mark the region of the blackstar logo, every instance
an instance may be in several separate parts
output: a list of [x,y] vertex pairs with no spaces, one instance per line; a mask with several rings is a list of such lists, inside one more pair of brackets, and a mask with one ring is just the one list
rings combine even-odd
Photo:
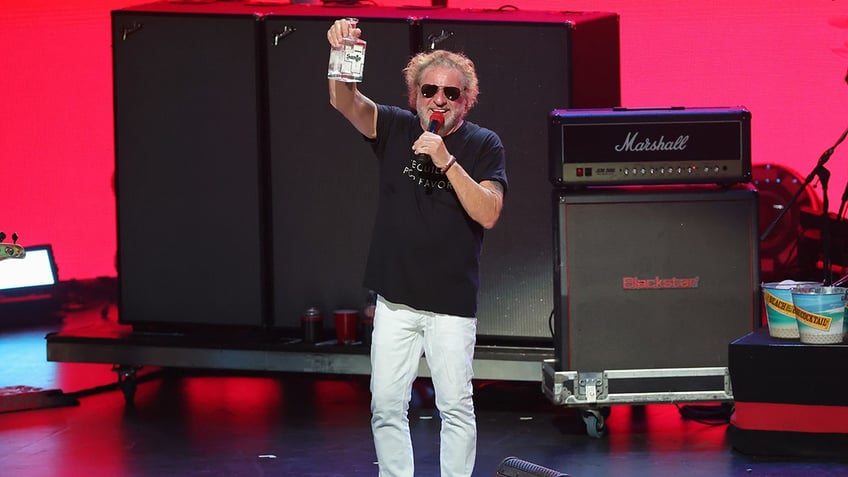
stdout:
[[657,276],[653,278],[625,277],[622,278],[622,288],[626,290],[661,289],[696,289],[699,285],[700,277],[681,278],[677,277],[666,278]]
[[614,147],[615,151],[620,152],[640,152],[663,151],[682,151],[687,147],[687,143],[689,139],[688,135],[680,135],[675,141],[667,140],[661,135],[659,139],[646,138],[642,140],[638,140],[639,132],[628,132],[627,136],[623,143]]

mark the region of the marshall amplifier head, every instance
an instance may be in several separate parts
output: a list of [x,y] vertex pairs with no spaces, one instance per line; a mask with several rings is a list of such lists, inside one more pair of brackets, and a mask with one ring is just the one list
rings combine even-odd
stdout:
[[615,185],[681,184],[713,183],[718,184],[748,183],[751,178],[751,114],[744,108],[694,108],[675,107],[662,109],[569,109],[552,111],[549,116],[549,137],[550,179],[555,187]]

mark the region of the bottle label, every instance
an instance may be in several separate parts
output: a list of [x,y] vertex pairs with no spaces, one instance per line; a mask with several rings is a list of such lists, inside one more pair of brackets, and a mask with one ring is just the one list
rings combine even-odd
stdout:
[[328,69],[328,78],[348,82],[361,82],[363,77],[365,58],[365,42],[360,40],[353,43],[345,44],[338,48],[331,49],[330,58]]

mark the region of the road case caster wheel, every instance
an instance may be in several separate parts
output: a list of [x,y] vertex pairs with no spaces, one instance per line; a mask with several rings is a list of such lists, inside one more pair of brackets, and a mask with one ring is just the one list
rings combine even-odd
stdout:
[[592,437],[597,438],[603,437],[606,433],[607,428],[606,425],[606,417],[608,417],[609,413],[594,409],[591,409],[582,411],[581,416],[586,426],[587,434]]

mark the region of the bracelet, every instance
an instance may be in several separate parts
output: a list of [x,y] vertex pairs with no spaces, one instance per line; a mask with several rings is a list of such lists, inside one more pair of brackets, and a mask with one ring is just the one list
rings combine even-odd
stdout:
[[456,161],[456,160],[455,156],[451,155],[448,162],[446,164],[441,170],[441,171],[444,175],[453,165]]

